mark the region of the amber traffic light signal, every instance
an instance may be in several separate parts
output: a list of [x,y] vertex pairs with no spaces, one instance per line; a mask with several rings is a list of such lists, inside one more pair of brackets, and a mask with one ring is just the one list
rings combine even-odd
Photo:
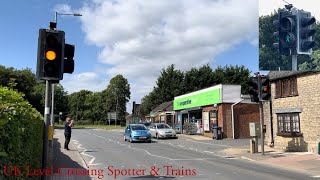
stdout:
[[64,31],[55,30],[41,29],[39,31],[38,47],[37,70],[37,79],[40,80],[55,80],[53,81],[61,80],[63,79],[64,67],[64,53],[65,39],[65,35]]

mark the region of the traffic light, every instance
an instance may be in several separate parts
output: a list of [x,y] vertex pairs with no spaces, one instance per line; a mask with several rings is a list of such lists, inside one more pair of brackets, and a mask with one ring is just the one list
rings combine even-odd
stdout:
[[65,34],[64,31],[52,30],[44,29],[40,29],[39,31],[38,46],[37,69],[36,76],[37,74],[37,80],[47,80],[56,81],[61,80],[63,79],[64,57]]
[[261,99],[262,101],[266,101],[270,100],[271,94],[271,90],[270,81],[268,77],[264,76],[262,76],[261,79]]
[[74,59],[73,59],[74,57],[75,47],[74,45],[66,44],[65,45],[65,54],[64,59],[65,57],[64,62],[64,71],[62,72],[67,73],[68,73],[72,74],[74,70]]
[[314,35],[316,31],[311,27],[316,21],[314,17],[312,17],[310,12],[305,11],[301,10],[298,10],[298,26],[297,30],[298,34],[298,46],[297,48],[298,54],[304,54],[311,55],[312,53],[312,49],[315,45],[315,44],[313,36]]
[[297,42],[297,15],[289,11],[287,11],[283,10],[279,12],[278,19],[274,20],[273,23],[277,28],[277,31],[273,33],[273,36],[278,38],[278,42],[274,43],[273,46],[279,49],[279,53],[283,55],[289,55],[290,53],[290,49],[294,51],[296,50]]
[[258,77],[251,77],[249,83],[249,93],[251,98],[251,102],[259,102],[259,96]]

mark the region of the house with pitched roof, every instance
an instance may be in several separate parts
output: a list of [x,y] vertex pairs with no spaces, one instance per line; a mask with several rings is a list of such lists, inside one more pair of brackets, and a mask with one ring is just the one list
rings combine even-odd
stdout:
[[264,120],[267,130],[265,139],[267,144],[274,146],[276,148],[284,149],[288,151],[301,151],[318,152],[318,145],[320,141],[320,111],[319,113],[320,105],[320,72],[310,71],[270,71],[268,75],[271,83],[271,102],[264,102]]
[[173,127],[174,125],[175,112],[173,109],[173,101],[169,101],[161,104],[154,108],[150,113],[148,117],[152,123],[166,123],[170,126]]

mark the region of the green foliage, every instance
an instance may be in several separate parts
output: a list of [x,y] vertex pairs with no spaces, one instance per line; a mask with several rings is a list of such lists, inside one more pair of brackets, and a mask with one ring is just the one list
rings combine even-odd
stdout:
[[92,123],[92,121],[88,120],[78,120],[80,121],[76,121],[75,126],[80,125],[91,125]]
[[144,116],[148,115],[155,107],[164,102],[173,100],[175,96],[177,96],[210,87],[219,84],[237,84],[241,85],[242,89],[241,90],[242,94],[247,94],[249,86],[248,85],[250,73],[248,69],[243,66],[232,66],[218,67],[213,71],[210,66],[207,64],[199,68],[193,68],[188,71],[184,73],[178,70],[174,70],[174,65],[168,66],[167,69],[163,69],[160,76],[158,78],[156,86],[149,94],[143,97],[141,101],[140,112],[141,115]]
[[[273,32],[276,32],[276,28],[273,24],[273,20],[275,20],[278,16],[278,12],[265,16],[259,17],[259,69],[262,70],[292,70],[292,65],[291,56],[279,56],[278,50],[272,46],[278,40],[273,36]],[[298,55],[298,70],[315,70],[320,69],[319,60],[320,62],[320,56],[315,55],[319,49],[319,45],[313,48],[314,52],[310,58],[308,55]],[[320,41],[320,33],[315,33],[315,41],[317,45]],[[316,32],[320,32],[320,24],[317,22],[315,26]]]
[[121,75],[119,74],[111,79],[106,91],[106,96],[109,97],[110,103],[112,105],[110,110],[118,113],[118,120],[120,120],[116,122],[126,121],[125,120],[126,104],[129,100],[131,95],[130,88],[130,84],[128,84],[128,80]]
[[95,123],[93,124],[98,125],[105,125],[106,124],[105,121],[95,121]]
[[120,122],[120,126],[123,127],[127,126],[126,125],[126,122]]
[[[43,135],[43,119],[41,114],[32,107],[32,105],[25,101],[22,94],[8,89],[8,88],[0,86],[0,138],[0,167],[7,165],[24,166],[29,165],[32,169],[41,168],[41,164]],[[3,169],[1,169],[0,174],[2,174]],[[21,172],[26,173],[25,170]]]

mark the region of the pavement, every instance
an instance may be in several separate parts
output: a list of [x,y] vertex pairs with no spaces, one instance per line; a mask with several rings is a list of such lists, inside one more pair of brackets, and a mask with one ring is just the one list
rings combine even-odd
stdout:
[[[152,167],[160,168],[157,178],[194,179],[222,179],[290,179],[311,179],[320,178],[320,156],[315,154],[307,153],[291,153],[265,146],[265,156],[260,153],[250,154],[249,149],[249,139],[230,139],[216,140],[198,135],[190,135],[178,134],[179,139],[170,139],[158,140],[154,139],[152,143],[131,143],[123,141],[123,130],[80,129],[73,129],[71,141],[69,147],[70,151],[62,149],[64,141],[63,130],[55,128],[53,152],[53,163],[55,175],[48,179],[147,179],[156,178],[150,174]],[[61,176],[63,173],[77,170],[83,172],[84,168],[90,175],[84,175],[80,173],[67,176]],[[194,176],[182,173],[187,169],[196,171]],[[146,170],[143,173],[130,174],[129,170]],[[171,166],[176,170],[171,172],[163,167]],[[58,169],[63,166],[61,170],[59,175]],[[116,172],[121,173],[116,175]]]
[[277,167],[312,174],[312,177],[316,178],[320,178],[320,155],[309,152],[287,152],[284,150],[278,149],[265,145],[264,148],[264,155],[262,155],[261,150],[261,139],[259,139],[258,153],[251,154],[249,149],[250,145],[250,139],[232,139],[214,140],[210,138],[199,135],[189,135],[179,134],[179,137],[188,139],[192,139],[197,141],[214,143],[228,145],[230,146],[218,152],[224,154],[225,154],[231,157],[235,157],[258,163]]
[[80,175],[82,176],[77,175],[76,171],[80,171],[84,172],[88,169],[86,164],[74,144],[74,143],[70,142],[69,145],[69,149],[71,150],[66,150],[62,147],[64,147],[65,136],[64,138],[63,130],[59,129],[55,129],[54,132],[53,145],[51,149],[50,147],[49,154],[49,159],[48,166],[52,165],[53,167],[54,172],[53,176],[50,176],[46,178],[49,180],[65,180],[63,179],[70,180],[76,179],[83,180],[87,180],[94,179],[94,177],[91,177],[87,175]]

